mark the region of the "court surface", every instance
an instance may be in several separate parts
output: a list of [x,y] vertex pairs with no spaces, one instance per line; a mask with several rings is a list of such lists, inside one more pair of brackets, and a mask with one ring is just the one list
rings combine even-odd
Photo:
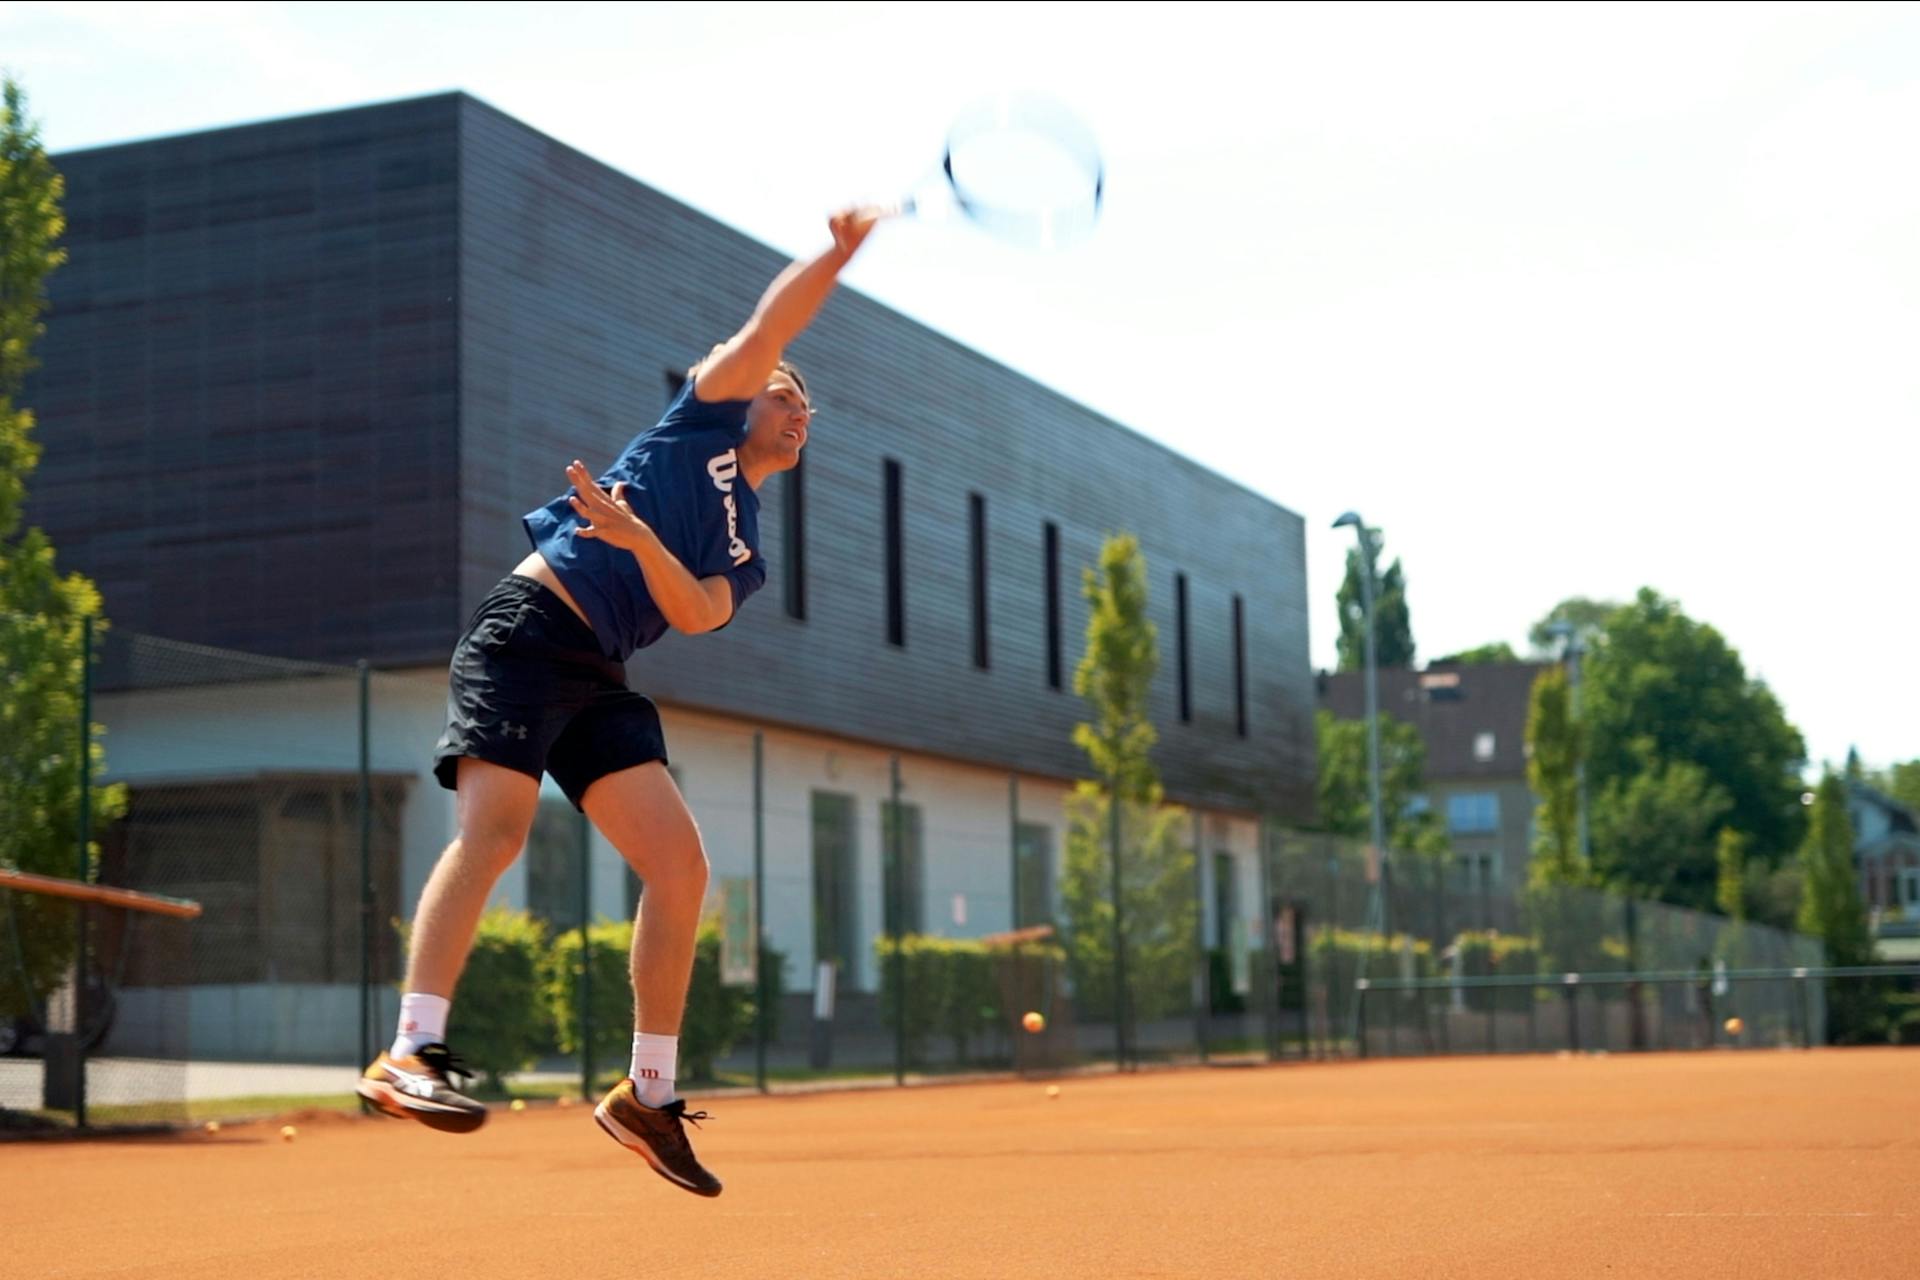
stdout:
[[728,1185],[717,1201],[674,1190],[600,1133],[585,1106],[496,1113],[480,1133],[454,1138],[396,1121],[337,1117],[306,1120],[292,1144],[264,1123],[174,1138],[0,1144],[1,1273],[11,1277],[456,1277],[460,1280],[617,1277],[1155,1276],[1880,1277],[1911,1275],[1920,1217],[1920,1054],[1908,1048],[1595,1057],[1504,1057],[1172,1071],[1064,1079],[1053,1102],[1038,1081],[715,1101],[697,1147]]

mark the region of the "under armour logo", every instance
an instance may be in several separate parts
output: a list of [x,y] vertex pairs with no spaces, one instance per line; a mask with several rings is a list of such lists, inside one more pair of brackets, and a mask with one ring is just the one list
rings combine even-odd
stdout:
[[526,726],[507,723],[503,726],[504,735],[521,740],[525,740],[528,731]]

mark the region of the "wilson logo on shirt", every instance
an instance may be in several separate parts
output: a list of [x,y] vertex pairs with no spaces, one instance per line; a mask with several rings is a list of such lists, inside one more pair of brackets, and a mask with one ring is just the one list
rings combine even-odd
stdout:
[[751,557],[751,552],[738,534],[738,512],[733,492],[739,469],[735,450],[730,449],[711,459],[707,465],[707,471],[716,488],[725,495],[723,501],[727,517],[728,552],[736,566],[746,563]]

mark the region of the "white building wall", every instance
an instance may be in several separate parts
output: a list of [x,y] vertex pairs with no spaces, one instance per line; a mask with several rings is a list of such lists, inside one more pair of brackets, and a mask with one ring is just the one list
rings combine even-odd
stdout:
[[1231,859],[1236,917],[1227,922],[1231,971],[1235,990],[1245,995],[1251,983],[1250,951],[1262,945],[1264,910],[1259,862],[1259,824],[1254,819],[1204,812],[1198,818],[1202,935],[1210,948],[1218,935],[1216,927],[1217,904],[1215,854],[1226,853]]
[[[99,719],[107,726],[108,777],[133,785],[248,778],[263,773],[309,771],[350,774],[359,768],[358,689],[350,679],[267,682],[108,694],[97,699]],[[809,991],[813,983],[811,795],[816,790],[851,795],[857,810],[858,930],[869,940],[882,927],[882,802],[892,793],[887,749],[783,728],[764,732],[765,922],[775,946],[789,956],[788,990]],[[1012,919],[1012,819],[1007,772],[909,754],[901,758],[901,800],[920,808],[923,826],[926,930],[965,938],[1006,930]],[[455,831],[454,797],[431,776],[431,751],[444,725],[446,672],[437,668],[377,674],[370,692],[369,753],[375,773],[411,775],[402,817],[401,902],[410,916],[439,854]],[[753,726],[669,705],[662,710],[672,764],[707,846],[715,892],[723,879],[753,875]],[[1056,900],[1066,841],[1065,800],[1071,788],[1058,780],[1022,778],[1018,790],[1019,820],[1050,827]],[[590,842],[591,906],[596,918],[618,918],[625,913],[626,871],[618,853],[595,832]],[[516,907],[527,905],[527,872],[523,858],[502,877],[489,902]],[[877,987],[877,967],[870,943],[863,946],[851,984],[867,991]],[[559,794],[549,778],[542,793]]]
[[[890,752],[880,748],[787,729],[764,730],[764,798],[765,922],[774,946],[788,956],[787,989],[810,992],[813,985],[813,890],[811,796],[817,791],[849,795],[855,806],[859,932],[870,939],[883,923],[882,803],[891,796]],[[901,802],[921,808],[926,899],[922,914],[927,933],[974,938],[1012,927],[1012,816],[1007,773],[921,756],[901,756]],[[706,844],[715,887],[726,877],[751,877],[753,866],[753,729],[735,721],[665,706],[662,715],[673,765]],[[1020,821],[1051,827],[1056,888],[1065,841],[1064,802],[1069,788],[1055,780],[1021,779],[1018,800]],[[868,945],[860,951],[851,985],[870,991],[878,984],[875,956]]]

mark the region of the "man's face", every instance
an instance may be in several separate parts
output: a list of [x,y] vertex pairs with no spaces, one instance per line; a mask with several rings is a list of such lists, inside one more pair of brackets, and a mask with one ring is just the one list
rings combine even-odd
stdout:
[[797,465],[800,452],[807,441],[812,411],[805,395],[791,377],[783,371],[776,371],[763,389],[752,401],[748,413],[748,447],[773,461],[775,470],[787,470]]

